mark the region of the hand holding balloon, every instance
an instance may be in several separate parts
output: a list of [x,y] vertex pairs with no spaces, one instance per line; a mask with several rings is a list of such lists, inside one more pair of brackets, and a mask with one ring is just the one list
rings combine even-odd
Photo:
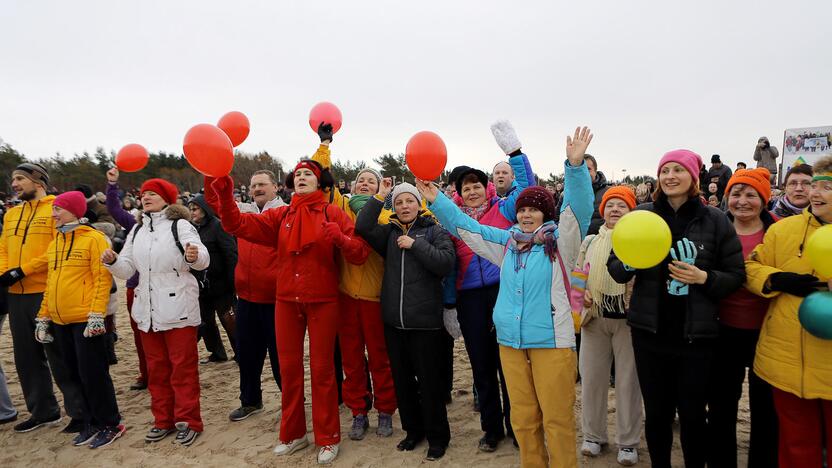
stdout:
[[110,169],[106,172],[106,175],[108,183],[112,184],[116,184],[118,182],[119,176],[119,172],[118,168],[115,167]]
[[320,138],[321,144],[329,146],[333,139],[333,128],[332,124],[328,123],[321,122],[318,127],[317,132]]
[[431,182],[422,180],[417,178],[416,181],[416,188],[420,193],[423,199],[424,199],[429,203],[433,203],[438,195],[439,195],[439,191],[435,184]]

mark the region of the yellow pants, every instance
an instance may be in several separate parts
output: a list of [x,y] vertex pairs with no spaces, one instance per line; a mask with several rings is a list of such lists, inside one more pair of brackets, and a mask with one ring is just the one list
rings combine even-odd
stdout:
[[511,403],[511,423],[519,447],[522,467],[577,467],[576,426],[574,411],[577,370],[576,353],[571,349],[516,349],[500,345],[500,356]]

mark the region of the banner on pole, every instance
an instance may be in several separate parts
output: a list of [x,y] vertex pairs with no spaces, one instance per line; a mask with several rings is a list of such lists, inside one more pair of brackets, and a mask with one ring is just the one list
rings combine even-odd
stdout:
[[816,127],[789,129],[785,130],[784,136],[783,157],[781,161],[782,166],[781,174],[785,174],[790,168],[802,164],[807,164],[812,165],[823,156],[832,154],[832,126],[825,126],[823,127]]

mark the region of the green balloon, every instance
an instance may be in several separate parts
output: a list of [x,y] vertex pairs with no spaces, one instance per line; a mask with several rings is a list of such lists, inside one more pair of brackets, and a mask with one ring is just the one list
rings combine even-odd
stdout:
[[798,318],[801,324],[809,333],[818,338],[832,340],[832,292],[815,292],[804,299],[800,305]]

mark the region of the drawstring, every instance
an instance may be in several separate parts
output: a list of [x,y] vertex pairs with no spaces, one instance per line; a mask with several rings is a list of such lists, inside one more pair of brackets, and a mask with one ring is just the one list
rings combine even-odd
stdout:
[[811,222],[811,218],[809,218],[804,229],[803,237],[801,243],[799,247],[799,250],[798,257],[801,258],[803,253],[804,247],[806,240],[807,233]]
[[22,207],[20,216],[18,219],[17,225],[16,225],[14,234],[17,235],[18,231],[24,215],[26,204],[31,205],[31,203],[30,202],[26,202]]
[[29,228],[35,216],[38,207],[40,203],[39,199],[36,204],[32,211],[32,214],[27,223],[23,236],[22,244],[25,244],[27,237]]
[[[53,269],[53,271],[57,270],[58,266],[59,257],[58,254],[58,243],[56,240],[55,245],[55,261]],[[65,233],[61,233],[64,239],[64,244],[65,242],[65,237],[66,239]]]
[[74,245],[75,235],[75,231],[73,231],[71,237],[69,249],[68,249],[65,260],[69,260],[71,252],[72,249]]

